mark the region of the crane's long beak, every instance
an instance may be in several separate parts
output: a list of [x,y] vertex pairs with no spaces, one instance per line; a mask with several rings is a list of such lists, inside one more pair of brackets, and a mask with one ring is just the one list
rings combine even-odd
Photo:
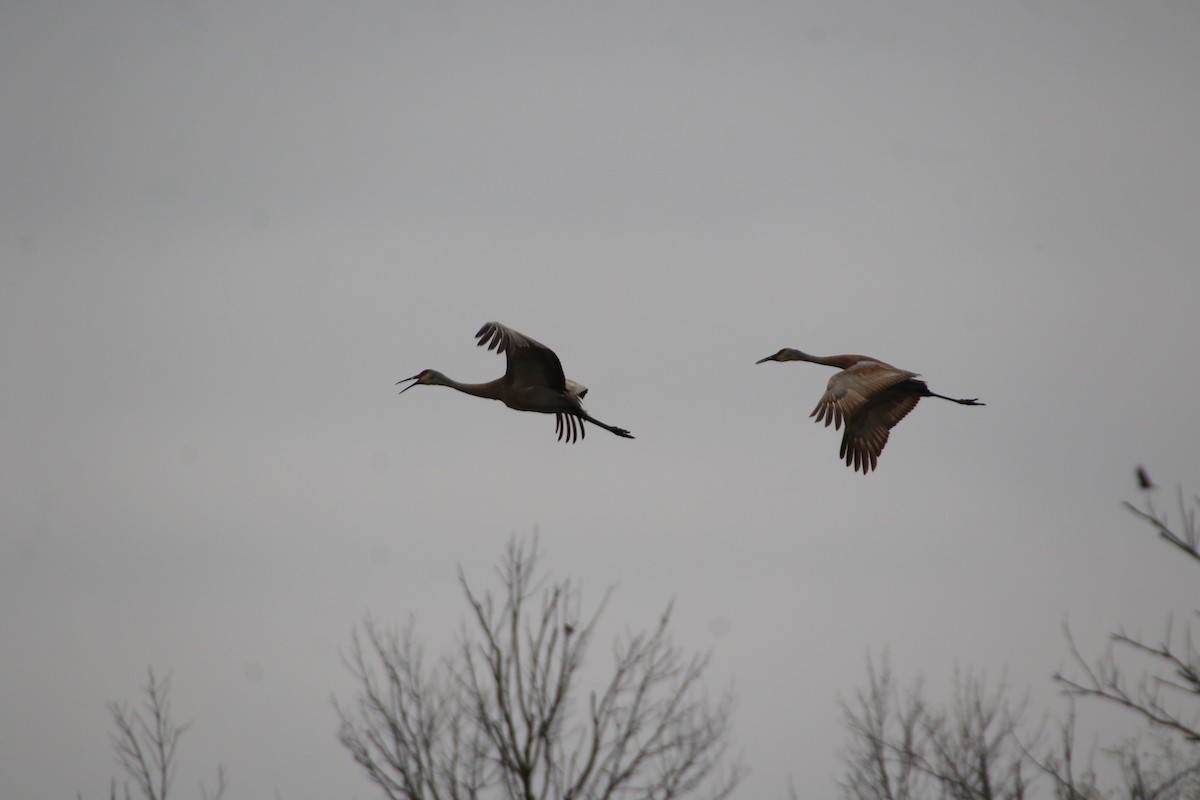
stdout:
[[769,361],[773,361],[777,359],[774,353],[773,355],[760,359],[754,363],[759,364]]
[[415,382],[419,376],[419,374],[417,375],[403,379],[397,382],[396,386],[409,381],[415,381],[411,383],[399,392],[399,395],[419,384]]

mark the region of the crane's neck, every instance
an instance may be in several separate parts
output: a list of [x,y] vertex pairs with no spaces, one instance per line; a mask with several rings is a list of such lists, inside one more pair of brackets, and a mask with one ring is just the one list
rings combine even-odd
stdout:
[[451,378],[439,372],[435,372],[430,377],[430,384],[446,386],[471,395],[491,399],[501,399],[500,390],[500,385],[502,378],[483,383],[464,383]]
[[791,360],[799,360],[833,367],[841,369],[846,369],[862,361],[872,361],[877,360],[862,355],[850,354],[827,356],[817,356],[794,350],[790,352]]
[[877,360],[866,356],[854,354],[843,354],[814,359],[815,362],[829,366],[844,369],[850,368],[856,364],[865,361],[872,361]]

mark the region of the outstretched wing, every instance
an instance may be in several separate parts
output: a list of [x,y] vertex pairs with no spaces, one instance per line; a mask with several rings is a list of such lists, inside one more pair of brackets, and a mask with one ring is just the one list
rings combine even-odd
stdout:
[[509,384],[521,387],[545,387],[560,391],[566,391],[566,380],[560,360],[552,350],[539,342],[495,321],[485,323],[477,333],[478,345],[507,355],[507,369],[504,379]]
[[882,362],[874,361],[861,361],[837,373],[829,380],[826,391],[810,415],[818,422],[824,421],[826,426],[833,424],[836,430],[844,423],[849,424],[860,410],[879,394],[896,385],[917,377],[916,373],[900,370]]
[[918,403],[921,396],[918,388],[910,382],[886,389],[875,396],[848,419],[839,454],[852,469],[861,471],[864,475],[876,467],[877,461],[889,438],[890,429],[900,422]]

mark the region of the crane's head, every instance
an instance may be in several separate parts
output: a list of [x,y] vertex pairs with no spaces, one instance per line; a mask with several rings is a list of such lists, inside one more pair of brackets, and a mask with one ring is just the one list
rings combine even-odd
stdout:
[[435,370],[430,369],[426,369],[416,375],[398,381],[396,385],[412,381],[399,392],[401,394],[417,385],[445,385],[445,376]]
[[756,361],[756,365],[769,361],[783,362],[792,361],[808,361],[812,358],[807,354],[791,348],[783,348],[774,354]]

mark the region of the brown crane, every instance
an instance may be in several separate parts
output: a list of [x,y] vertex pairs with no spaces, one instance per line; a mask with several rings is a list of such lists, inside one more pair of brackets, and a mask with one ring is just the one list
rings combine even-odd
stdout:
[[411,381],[400,393],[418,385],[447,386],[471,395],[502,401],[508,407],[516,410],[555,414],[558,439],[571,443],[586,435],[584,420],[624,438],[634,438],[627,430],[600,422],[583,409],[581,400],[588,392],[587,387],[565,377],[559,357],[548,347],[498,322],[487,322],[476,334],[477,344],[507,355],[507,372],[501,377],[485,383],[461,383],[435,370],[427,369],[414,376],[398,381],[397,385]]
[[851,468],[866,474],[877,466],[877,461],[888,440],[890,429],[899,423],[917,404],[922,397],[936,397],[964,405],[986,405],[975,399],[957,399],[932,392],[918,374],[897,368],[877,359],[853,354],[818,357],[788,347],[755,363],[805,361],[841,369],[828,382],[826,391],[811,414],[819,422],[824,421],[827,428],[832,422],[837,430],[846,423],[839,454]]

